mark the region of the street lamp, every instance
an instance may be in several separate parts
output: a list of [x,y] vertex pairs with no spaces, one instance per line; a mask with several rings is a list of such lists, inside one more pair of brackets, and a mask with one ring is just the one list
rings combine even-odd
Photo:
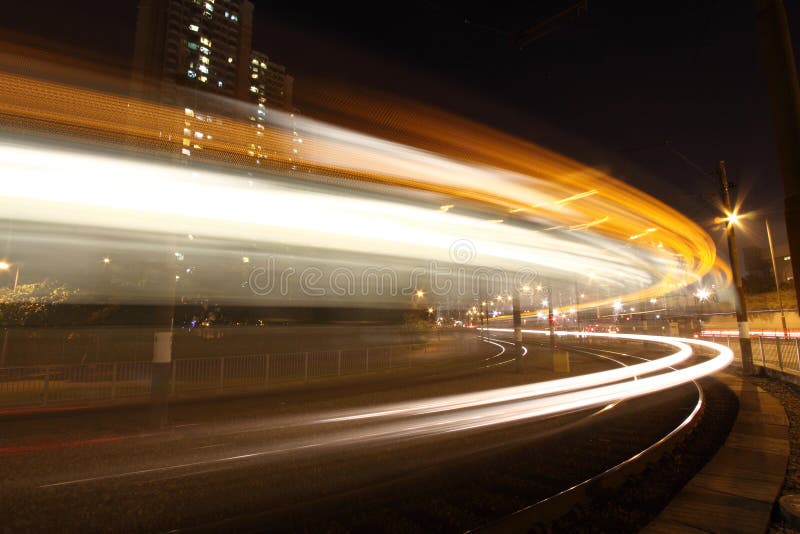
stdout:
[[[13,284],[12,292],[16,292],[18,286],[19,276],[19,265],[17,265],[15,269],[14,283]],[[0,271],[9,271],[13,265],[4,260],[0,262]]]
[[722,200],[726,215],[726,233],[729,252],[729,256],[735,287],[735,302],[742,362],[743,374],[750,375],[754,373],[751,342],[750,337],[747,311],[738,259],[738,254],[734,229],[734,222],[739,220],[739,216],[731,206],[730,194],[725,165],[725,161],[719,161],[717,171],[720,179]]
[[783,331],[785,340],[789,338],[789,336],[780,287],[780,283],[776,263],[773,245],[771,233],[768,219],[765,218],[766,229],[768,240],[773,271],[780,310]]

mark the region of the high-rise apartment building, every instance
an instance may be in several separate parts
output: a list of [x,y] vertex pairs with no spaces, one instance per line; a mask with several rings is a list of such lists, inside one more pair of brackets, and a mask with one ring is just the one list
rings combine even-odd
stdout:
[[[249,91],[248,69],[251,51],[253,4],[247,0],[140,0],[134,55],[134,73],[136,89],[144,96],[156,97],[162,102],[181,105],[180,88],[195,89],[214,94],[246,100]],[[176,86],[176,90],[170,91],[170,85]]]
[[285,66],[270,60],[266,54],[256,51],[252,51],[250,59],[249,71],[249,91],[251,100],[268,106],[291,111],[292,107],[293,87],[294,78],[287,74]]
[[[259,163],[280,148],[262,140],[269,108],[291,110],[293,79],[282,65],[271,62],[266,54],[252,51],[253,4],[248,0],[140,0],[135,44],[133,92],[135,96],[184,110],[176,121],[171,119],[157,127],[170,140],[181,140],[181,153],[188,157],[202,152],[209,156],[210,145],[247,146],[243,150],[250,162]],[[228,119],[250,123],[254,129],[239,130]],[[291,147],[291,155],[297,154],[296,147]]]

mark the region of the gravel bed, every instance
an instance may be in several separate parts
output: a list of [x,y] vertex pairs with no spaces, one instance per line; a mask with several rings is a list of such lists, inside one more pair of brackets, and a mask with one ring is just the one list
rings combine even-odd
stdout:
[[620,488],[613,490],[585,505],[578,507],[554,524],[533,530],[537,532],[636,532],[652,521],[689,480],[697,474],[716,453],[726,440],[738,413],[738,398],[727,386],[712,378],[705,378],[700,381],[705,394],[706,406],[701,421],[688,437],[672,451],[637,475],[629,478]]

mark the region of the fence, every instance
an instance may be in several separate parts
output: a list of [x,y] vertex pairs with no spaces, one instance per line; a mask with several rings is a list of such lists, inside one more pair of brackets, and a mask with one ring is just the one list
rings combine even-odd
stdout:
[[[189,329],[176,327],[173,331],[172,357],[176,359],[193,358],[212,358],[273,352],[295,352],[325,348],[356,347],[420,343],[432,332],[421,332],[395,326],[322,326],[304,325],[259,327],[251,326],[220,326]],[[100,327],[14,327],[0,330],[3,348],[0,358],[0,367],[59,364],[64,365],[142,361],[147,362],[152,358],[155,329],[151,327],[105,326]]]
[[[171,365],[171,393],[173,397],[228,391],[242,391],[267,388],[274,384],[307,381],[314,379],[362,374],[408,366],[416,356],[436,351],[464,348],[465,340],[459,339],[455,347],[449,347],[424,343],[368,347],[355,349],[241,355],[212,358],[174,359]],[[55,365],[0,368],[0,406],[24,406],[83,401],[91,402],[119,400],[150,396],[152,369],[150,362],[108,362],[77,365]]]
[[[800,375],[800,340],[796,338],[792,339],[784,339],[772,337],[752,337],[751,341],[753,360],[754,364],[792,374]],[[704,339],[725,345],[732,349],[735,360],[741,367],[741,351],[738,337],[728,336],[703,336]]]

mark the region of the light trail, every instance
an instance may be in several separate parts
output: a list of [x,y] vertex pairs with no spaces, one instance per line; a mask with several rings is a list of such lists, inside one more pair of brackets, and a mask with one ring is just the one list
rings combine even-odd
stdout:
[[[83,484],[119,478],[201,468],[278,455],[360,444],[431,437],[518,422],[534,420],[596,407],[657,392],[690,382],[725,368],[733,359],[732,351],[724,346],[701,340],[638,335],[596,333],[593,337],[645,341],[664,344],[677,349],[676,353],[653,361],[577,377],[468,394],[445,396],[433,399],[380,406],[366,412],[358,411],[310,420],[300,424],[318,428],[311,440],[297,438],[281,441],[270,446],[240,451],[235,454],[193,461],[47,483],[42,488]],[[652,375],[691,356],[690,344],[700,346],[717,353],[711,359],[679,369]],[[526,334],[542,335],[544,331],[524,330]],[[340,428],[347,423],[357,424],[356,428]],[[271,427],[265,425],[261,430],[268,433]],[[227,431],[224,436],[234,436],[236,432]],[[258,428],[249,428],[244,432],[255,432]],[[506,333],[508,329],[490,329]],[[183,477],[199,473],[187,472]],[[625,380],[637,376],[639,380]]]
[[[578,307],[589,308],[622,300],[658,296],[694,281],[718,265],[712,240],[696,224],[662,203],[600,171],[544,149],[442,113],[397,105],[410,119],[397,118],[393,123],[408,141],[400,143],[305,117],[269,109],[265,123],[256,126],[240,118],[253,111],[241,102],[214,101],[209,106],[229,113],[176,108],[114,93],[128,92],[127,81],[117,86],[106,76],[91,90],[93,75],[58,67],[64,79],[81,79],[84,88],[15,72],[48,72],[47,64],[20,61],[20,52],[0,54],[0,117],[0,126],[12,132],[86,140],[100,146],[122,148],[141,155],[193,162],[190,167],[59,150],[53,142],[33,148],[14,141],[3,143],[0,160],[4,168],[0,198],[8,208],[8,219],[40,224],[69,225],[133,233],[119,238],[130,239],[147,232],[189,233],[217,239],[216,252],[248,242],[314,247],[327,257],[334,250],[344,262],[365,251],[377,256],[409,260],[450,261],[449,245],[465,238],[475,246],[472,266],[514,271],[527,266],[543,276],[570,279],[593,271],[597,283],[612,284],[614,296],[586,298]],[[362,122],[370,105],[352,107]],[[212,172],[206,164],[227,167]],[[414,145],[440,147],[439,152]]]
[[[601,372],[483,392],[457,395],[425,401],[421,401],[384,407],[374,412],[339,416],[319,421],[322,422],[334,422],[375,417],[405,415],[422,415],[511,402],[525,401],[542,397],[592,389],[603,385],[635,378],[668,369],[687,360],[693,354],[687,340],[680,338],[626,334],[591,333],[592,336],[644,341],[665,344],[678,350],[673,354],[642,363]],[[513,333],[513,329],[489,328],[485,331],[499,333]],[[527,334],[545,335],[549,332],[542,330],[522,330]],[[570,333],[559,333],[566,336]]]

